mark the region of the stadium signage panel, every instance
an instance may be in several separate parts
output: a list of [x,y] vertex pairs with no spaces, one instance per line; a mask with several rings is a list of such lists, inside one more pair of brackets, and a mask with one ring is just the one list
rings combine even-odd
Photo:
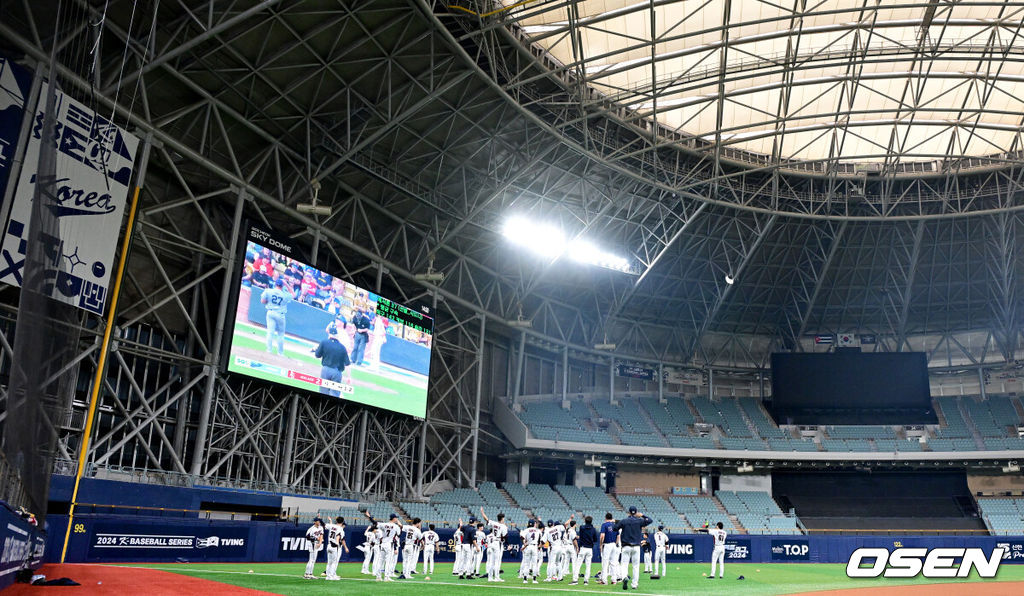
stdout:
[[4,196],[14,158],[24,113],[25,103],[30,91],[32,76],[29,71],[5,58],[0,57],[0,197]]
[[986,556],[983,548],[897,548],[891,552],[885,548],[860,547],[852,553],[845,570],[849,578],[875,578],[881,576],[892,578],[912,578],[920,575],[927,578],[939,578],[968,577],[973,566],[981,578],[994,578],[1004,555],[1004,549],[998,546],[992,549],[991,556]]
[[654,380],[656,373],[655,369],[632,365],[618,364],[617,367],[617,374],[621,377],[633,378],[645,380]]
[[725,546],[725,559],[732,560],[749,560],[752,558],[751,553],[751,543],[750,539],[739,539],[727,538]]
[[677,535],[671,535],[669,544],[666,547],[666,556],[671,557],[672,561],[695,561],[695,548],[694,539],[690,538],[678,538]]
[[[46,284],[39,290],[54,300],[98,314],[104,313],[117,243],[134,173],[134,164],[138,151],[139,139],[97,113],[90,107],[57,90],[55,94],[55,139],[46,139],[45,144],[55,147],[55,174],[38,171],[39,158],[44,146],[42,136],[45,102],[23,108],[36,110],[18,179],[9,182],[16,185],[4,234],[0,258],[0,282],[18,287],[22,286],[26,256],[33,241],[43,244],[47,255],[51,256],[45,271]],[[57,237],[29,230],[38,176],[53,185],[54,197],[48,207],[56,220],[59,232]],[[0,96],[5,96],[10,77],[0,73]],[[43,82],[39,98],[48,96],[48,83]],[[11,106],[1,104],[1,110]]]
[[204,528],[165,525],[101,523],[93,526],[89,546],[89,558],[93,560],[132,560],[152,556],[154,552],[160,552],[161,556],[189,558],[212,558],[225,559],[246,557],[248,549],[249,528],[220,526]]
[[1013,561],[1013,562],[1024,560],[1024,542],[1016,541],[1001,541],[996,543],[996,547],[1003,549],[1002,561]]
[[810,549],[808,540],[781,540],[773,539],[771,542],[771,561],[806,561],[810,559]]
[[293,242],[257,225],[250,225],[243,235],[234,293],[237,298],[234,322],[222,361],[228,371],[338,399],[372,406],[421,418],[425,416],[434,320],[423,313],[341,279],[304,262]]

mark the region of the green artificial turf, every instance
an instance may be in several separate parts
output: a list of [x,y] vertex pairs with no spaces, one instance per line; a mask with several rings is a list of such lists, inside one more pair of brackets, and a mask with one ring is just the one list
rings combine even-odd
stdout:
[[[438,564],[429,582],[421,574],[410,580],[399,579],[389,583],[376,583],[371,576],[360,575],[360,564],[344,563],[339,566],[340,581],[306,580],[302,578],[305,565],[297,563],[184,564],[155,564],[142,566],[284,595],[306,596],[348,594],[405,594],[421,596],[454,596],[461,593],[482,592],[506,592],[519,593],[523,590],[592,593],[623,593],[621,585],[603,586],[591,580],[590,585],[569,586],[567,580],[557,583],[524,584],[515,577],[519,564],[504,564],[504,583],[489,583],[486,579],[460,580],[451,575],[452,564]],[[632,594],[728,594],[732,596],[786,594],[822,590],[958,582],[1024,581],[1024,566],[1002,565],[996,579],[982,580],[972,571],[972,578],[945,580],[850,579],[845,576],[845,564],[728,564],[725,580],[709,580],[702,576],[709,571],[709,564],[670,564],[667,576],[659,580],[652,580],[643,575],[638,590],[628,590]],[[964,588],[964,593],[985,593],[981,585]],[[318,562],[315,573],[319,576],[326,566]],[[601,567],[594,565],[591,572],[596,573]],[[741,574],[747,579],[737,580]]]

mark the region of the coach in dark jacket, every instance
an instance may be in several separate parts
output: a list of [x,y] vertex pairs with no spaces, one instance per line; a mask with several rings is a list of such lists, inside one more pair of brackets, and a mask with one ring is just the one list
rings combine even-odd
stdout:
[[[320,378],[324,380],[341,382],[343,370],[350,364],[348,350],[338,340],[338,329],[332,325],[328,330],[328,338],[322,341],[314,351],[314,355],[321,360],[322,365]],[[337,397],[342,396],[340,391],[321,386],[320,393]]]
[[645,515],[638,513],[636,506],[630,506],[629,515],[616,523],[614,529],[621,532],[620,536],[622,551],[622,560],[625,566],[620,572],[623,576],[623,589],[627,589],[628,575],[628,568],[631,563],[633,571],[631,584],[633,589],[637,589],[640,575],[640,545],[643,539],[643,527],[651,524],[653,520]]

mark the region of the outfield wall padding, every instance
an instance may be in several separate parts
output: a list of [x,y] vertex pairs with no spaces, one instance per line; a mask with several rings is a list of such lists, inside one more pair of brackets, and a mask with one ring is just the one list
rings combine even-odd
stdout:
[[6,502],[0,501],[0,544],[3,548],[0,552],[0,590],[13,583],[18,571],[24,568],[30,568],[35,569],[42,565],[46,537],[45,533],[41,528],[31,525],[7,506]]
[[[113,562],[122,561],[155,562],[194,561],[245,562],[304,561],[309,557],[304,541],[305,528],[289,523],[151,519],[135,516],[88,515],[76,517],[68,552],[67,562]],[[1024,563],[1024,536],[1006,537],[984,536],[783,536],[731,535],[727,542],[726,561],[762,563],[783,562],[846,563],[854,550],[861,547],[886,548],[890,550],[900,547],[979,547],[989,554],[996,545],[1006,545],[1008,552],[1005,563]],[[712,546],[711,537],[699,534],[671,534],[667,557],[670,562],[710,562]],[[51,515],[47,560],[56,560],[59,556],[67,516]],[[435,555],[437,562],[450,562],[455,558],[452,550],[454,529],[439,529],[441,541]],[[341,560],[362,560],[362,553],[355,548],[362,543],[363,526],[349,526],[345,535],[351,552]],[[508,537],[504,562],[511,564],[519,564],[518,531],[511,531]],[[600,561],[600,552],[595,552],[594,561]],[[320,558],[323,562],[327,553],[321,552]]]

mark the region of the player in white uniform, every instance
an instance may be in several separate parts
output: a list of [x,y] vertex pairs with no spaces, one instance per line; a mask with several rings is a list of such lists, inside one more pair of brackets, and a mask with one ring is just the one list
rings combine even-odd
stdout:
[[411,580],[418,556],[417,545],[421,538],[422,534],[420,527],[421,522],[420,518],[414,518],[410,524],[401,526],[401,533],[404,538],[404,546],[402,553],[403,577]]
[[722,522],[718,522],[715,528],[707,529],[703,528],[697,531],[706,531],[713,539],[714,543],[711,561],[711,572],[707,579],[713,579],[715,572],[717,562],[719,569],[719,579],[724,578],[724,563],[725,549],[727,534],[723,528]]
[[503,582],[504,580],[500,579],[500,559],[502,547],[502,540],[496,530],[492,529],[486,536],[484,541],[486,548],[486,566],[485,568],[488,582]]
[[[666,556],[669,539],[668,535],[664,530],[664,526],[659,526],[657,531],[654,535],[653,539],[654,543],[654,573],[663,577],[666,575],[667,569]],[[659,575],[659,564],[661,571]]]
[[347,552],[348,548],[345,541],[345,529],[344,518],[340,516],[336,518],[334,523],[330,523],[325,526],[325,533],[327,537],[327,559],[326,580],[337,580],[341,579],[337,575],[337,569],[343,548]]
[[434,555],[436,546],[440,540],[439,535],[434,531],[436,526],[429,524],[427,532],[422,533],[424,574],[432,574],[434,571]]
[[569,520],[563,540],[563,548],[561,557],[559,579],[563,578],[570,573],[571,562],[576,558],[577,552],[577,546],[576,542],[577,538],[576,521]]
[[[495,581],[505,581],[500,579],[500,571],[505,542],[508,532],[508,528],[504,521],[506,516],[502,513],[497,514],[497,520],[489,519],[481,506],[481,514],[486,523],[491,529],[492,534],[497,533],[498,547],[495,553]],[[490,563],[491,554],[489,550],[488,555],[488,563]]]
[[485,543],[486,535],[483,530],[484,525],[481,521],[476,524],[476,531],[474,543],[475,547],[474,552],[474,563],[472,567],[473,576],[478,578],[480,575],[480,569],[487,546]]
[[457,529],[453,538],[454,546],[455,558],[452,575],[458,576],[463,567],[463,562],[465,550],[462,548],[463,544],[463,535],[461,531],[461,519],[459,523],[460,529]]
[[[560,522],[557,523],[553,520],[549,520],[545,536],[545,540],[550,546],[548,556],[548,562],[546,582],[557,581],[561,581],[562,577],[560,573],[561,558],[564,550],[564,537],[566,530],[564,525]],[[573,514],[566,523],[572,520]]]
[[539,565],[537,562],[540,554],[539,549],[539,544],[541,537],[541,532],[536,526],[534,520],[528,520],[527,528],[520,533],[520,537],[522,541],[522,558],[520,567],[519,576],[523,579],[523,583],[527,583],[532,579],[533,583],[538,583],[536,570]]
[[363,574],[371,574],[370,566],[373,560],[375,544],[374,526],[371,524],[364,532],[364,544],[356,548],[363,550],[364,554],[364,560],[361,572]]
[[641,547],[643,553],[644,563],[644,573],[653,573],[652,563],[653,559],[653,543],[646,530],[643,535],[643,541]]
[[[383,558],[382,563],[379,570],[375,562],[374,573],[379,579],[382,575],[384,581],[392,581],[393,577],[398,577],[394,572],[397,562],[398,537],[401,532],[401,527],[396,521],[398,516],[392,512],[388,522],[377,523],[378,528],[382,533],[382,538],[380,546]],[[365,512],[366,517],[372,521],[374,521],[369,512]]]
[[319,553],[322,549],[324,541],[324,530],[321,518],[315,518],[312,526],[307,529],[305,536],[309,553],[309,557],[304,576],[305,579],[313,579],[314,567]]
[[387,556],[384,541],[384,533],[379,524],[375,522],[373,524],[374,531],[373,552],[373,558],[371,566],[371,571],[377,581],[382,581],[386,563]]

